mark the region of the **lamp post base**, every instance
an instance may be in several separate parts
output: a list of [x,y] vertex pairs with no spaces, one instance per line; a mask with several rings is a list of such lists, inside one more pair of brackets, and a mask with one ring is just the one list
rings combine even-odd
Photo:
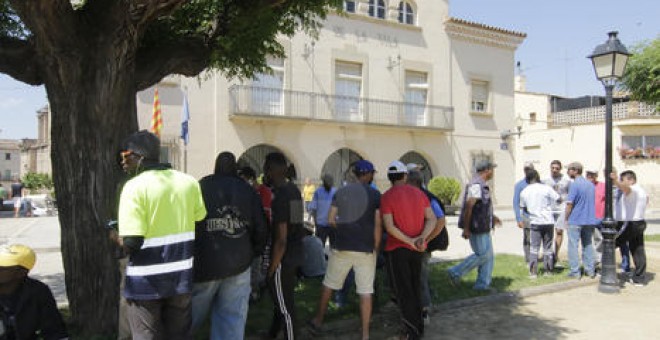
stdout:
[[614,220],[606,218],[602,223],[603,225],[602,231],[603,239],[603,251],[601,263],[601,277],[598,292],[607,293],[618,293],[620,288],[620,283],[617,277],[616,271],[615,250],[615,238],[617,233],[614,227],[616,223]]

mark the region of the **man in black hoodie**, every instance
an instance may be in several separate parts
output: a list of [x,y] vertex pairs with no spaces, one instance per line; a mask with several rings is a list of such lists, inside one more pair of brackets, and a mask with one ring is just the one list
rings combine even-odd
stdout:
[[201,179],[200,184],[207,212],[207,217],[196,225],[194,268],[193,309],[193,328],[196,329],[203,324],[211,309],[211,339],[243,339],[251,289],[250,280],[251,264],[255,256],[261,254],[267,237],[266,223],[260,198],[256,191],[246,182],[238,177],[235,156],[229,152],[222,152],[217,156],[214,173]]

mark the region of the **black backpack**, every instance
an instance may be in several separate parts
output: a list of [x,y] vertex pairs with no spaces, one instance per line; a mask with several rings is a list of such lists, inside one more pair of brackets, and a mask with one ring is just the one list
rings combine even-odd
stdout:
[[[427,249],[428,251],[432,251],[436,250],[445,251],[448,249],[449,243],[449,237],[446,225],[442,230],[439,235],[438,235],[430,241],[428,242]],[[437,201],[444,214],[446,211],[443,204],[440,199],[436,197],[436,196],[426,189],[422,187],[422,190],[427,196],[430,202],[434,200]]]

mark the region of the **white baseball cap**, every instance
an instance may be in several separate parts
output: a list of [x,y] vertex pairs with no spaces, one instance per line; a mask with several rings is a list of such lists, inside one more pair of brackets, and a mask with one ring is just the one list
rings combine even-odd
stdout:
[[389,174],[408,173],[408,169],[406,165],[400,161],[396,160],[391,162],[388,166],[388,167],[387,173]]

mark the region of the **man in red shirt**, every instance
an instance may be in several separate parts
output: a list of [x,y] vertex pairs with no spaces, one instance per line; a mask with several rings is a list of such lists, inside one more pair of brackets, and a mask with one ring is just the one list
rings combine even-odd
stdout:
[[387,259],[387,268],[397,299],[398,304],[401,311],[404,332],[401,336],[402,339],[420,339],[423,333],[424,327],[422,316],[422,307],[419,293],[421,288],[420,276],[423,254],[427,246],[425,240],[435,227],[436,219],[427,197],[421,190],[406,183],[407,169],[406,165],[399,161],[393,161],[388,167],[388,178],[393,186],[381,197],[381,209],[383,220],[388,236],[385,248]]

